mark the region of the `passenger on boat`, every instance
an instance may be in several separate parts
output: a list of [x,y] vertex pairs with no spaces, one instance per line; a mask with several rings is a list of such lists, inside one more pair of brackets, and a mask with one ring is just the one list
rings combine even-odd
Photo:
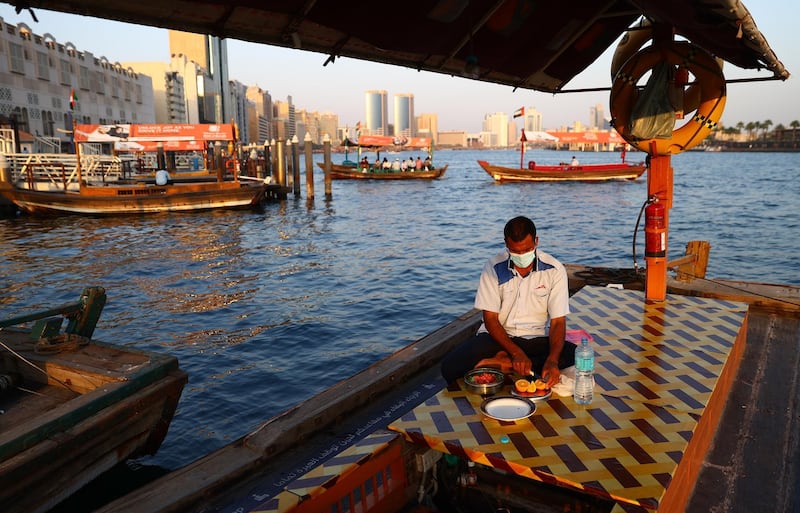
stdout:
[[570,165],[573,166],[579,166],[579,162],[577,158],[574,156],[572,156],[572,159]]
[[400,170],[405,173],[408,169],[408,164],[407,160],[403,159],[401,162],[400,166]]
[[382,169],[387,170],[391,170],[391,163],[386,159],[388,158],[384,157],[382,165]]
[[418,171],[422,170],[423,164],[423,163],[419,156],[418,156],[415,163],[415,169]]
[[413,158],[411,157],[409,157],[407,161],[407,168],[409,171],[413,171],[415,168],[415,162]]
[[395,159],[392,163],[391,169],[394,171],[399,171],[401,170],[401,166],[400,162],[398,158],[395,158]]
[[376,159],[373,167],[373,171],[377,171],[381,169],[381,161],[378,159],[380,158],[376,156]]
[[501,370],[527,376],[533,369],[551,387],[559,382],[560,370],[574,365],[575,344],[565,343],[566,327],[566,316],[569,312],[569,295],[566,269],[556,258],[538,249],[538,239],[533,221],[520,215],[508,221],[504,229],[504,239],[507,250],[489,259],[482,269],[474,306],[483,311],[483,322],[474,336],[466,340],[447,355],[441,363],[441,372],[446,381],[450,383],[463,376],[484,359],[499,361]]
[[432,163],[430,155],[428,155],[425,160],[423,164],[423,168],[426,170],[430,170],[433,169]]

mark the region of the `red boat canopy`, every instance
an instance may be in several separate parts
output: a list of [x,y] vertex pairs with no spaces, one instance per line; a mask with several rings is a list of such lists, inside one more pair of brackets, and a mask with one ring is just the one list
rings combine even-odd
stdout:
[[197,151],[206,149],[208,142],[213,141],[228,141],[234,139],[232,124],[126,124],[104,125],[88,124],[88,125],[75,125],[74,138],[75,143],[114,143],[115,150],[122,151],[156,151],[160,145],[166,151]]
[[370,148],[391,146],[407,148],[429,148],[432,143],[432,139],[428,138],[397,136],[385,136],[363,135],[359,137],[358,145],[362,147],[370,147]]

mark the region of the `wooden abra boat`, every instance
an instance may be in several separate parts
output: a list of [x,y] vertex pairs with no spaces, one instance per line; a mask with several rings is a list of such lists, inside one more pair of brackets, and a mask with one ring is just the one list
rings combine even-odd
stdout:
[[[114,145],[114,152],[135,151],[140,156],[157,151],[161,160],[166,163],[165,153],[205,153],[207,141],[233,140],[233,129],[227,125],[75,125],[76,155],[49,159],[36,155],[0,155],[0,194],[26,213],[41,215],[72,214],[103,215],[134,214],[257,207],[271,193],[282,189],[266,180],[239,175],[237,171],[228,176],[222,170],[202,172],[206,176],[193,176],[191,180],[178,178],[184,173],[173,171],[172,177],[163,170],[148,178],[136,179],[127,174],[122,161],[116,157],[82,154],[81,145]],[[204,161],[222,160],[207,155]]]
[[[331,164],[330,176],[334,179],[377,180],[426,180],[437,179],[443,177],[447,169],[447,165],[440,168],[416,171],[395,171],[369,168],[365,169],[344,165]],[[324,170],[324,163],[317,164]]]
[[[94,341],[91,337],[105,302],[105,291],[101,288],[86,288],[76,303],[0,322],[0,484],[0,510],[9,513],[26,513],[47,511],[107,470],[127,459],[155,453],[165,437],[187,378],[176,358]],[[18,326],[33,323],[28,330]]]
[[513,168],[494,165],[478,159],[478,165],[497,182],[541,182],[564,181],[589,181],[636,180],[645,172],[646,168],[644,161],[636,164],[622,162],[617,164],[594,164],[573,166],[568,164],[556,165],[543,165],[530,163],[528,169]]
[[[434,167],[431,160],[433,149],[433,142],[431,138],[411,137],[400,137],[361,135],[357,144],[351,144],[346,139],[344,147],[346,151],[349,146],[356,146],[358,150],[359,162],[350,161],[345,153],[345,161],[341,164],[331,164],[330,175],[332,179],[381,180],[429,180],[443,177],[448,166]],[[380,161],[380,152],[385,148],[392,148],[392,154],[400,150],[417,149],[425,151],[428,157],[424,166],[419,169],[398,167],[390,169],[385,169],[375,164],[370,164],[364,156],[363,160],[361,154],[364,149],[377,152],[377,158],[376,162]],[[318,163],[319,167],[325,171],[325,163]]]

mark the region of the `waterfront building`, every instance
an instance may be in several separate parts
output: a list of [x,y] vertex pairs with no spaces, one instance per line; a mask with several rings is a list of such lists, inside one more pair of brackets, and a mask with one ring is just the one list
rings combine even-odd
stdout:
[[287,96],[287,102],[277,101],[273,101],[273,111],[274,127],[276,135],[276,139],[285,140],[296,135],[296,118],[295,107],[292,101],[292,96]]
[[[33,151],[44,152],[69,151],[72,122],[105,124],[118,123],[153,123],[155,119],[152,78],[118,62],[112,62],[104,56],[98,57],[87,51],[80,51],[70,42],[60,43],[49,33],[42,35],[34,34],[26,24],[10,25],[0,18],[0,53],[8,57],[0,59],[0,119],[22,131],[33,134],[35,138],[31,146]],[[75,99],[74,110],[69,107],[73,90]]]
[[123,66],[130,67],[136,71],[150,76],[152,80],[153,100],[155,123],[174,124],[188,123],[188,101],[186,96],[184,76],[183,72],[172,70],[172,63],[156,62],[123,62]]
[[438,114],[424,113],[416,117],[416,127],[418,136],[431,138],[435,144],[439,144],[438,121]]
[[605,129],[605,118],[603,105],[598,103],[596,106],[590,108],[589,129],[601,130]]
[[313,142],[317,144],[321,144],[325,135],[331,138],[332,142],[341,141],[337,135],[338,131],[337,130],[339,123],[339,116],[331,112],[325,112],[319,115],[319,138]]
[[250,131],[251,143],[263,144],[271,140],[273,136],[272,128],[273,118],[273,108],[271,95],[257,86],[247,86],[246,95],[249,101],[252,102],[255,114],[255,119],[250,119]]
[[529,106],[525,108],[525,113],[523,119],[523,127],[526,132],[541,132],[543,129],[542,118],[542,114],[533,107]]
[[200,103],[203,107],[201,123],[228,123],[234,115],[234,107],[231,103],[231,98],[229,88],[227,46],[226,40],[213,36],[169,30],[169,37],[170,53],[174,55],[184,54],[188,59],[197,63],[207,72],[209,80],[203,82]]
[[503,112],[497,112],[495,113],[486,115],[482,124],[481,139],[484,147],[491,147],[504,148],[509,146],[509,118],[507,114]]
[[468,143],[468,134],[464,131],[444,131],[437,133],[437,140],[438,138],[437,146],[442,147],[467,147]]
[[402,93],[394,95],[394,117],[393,136],[415,137],[416,133],[416,128],[414,125],[415,120],[414,113],[414,95]]
[[387,92],[384,90],[370,90],[365,92],[365,101],[366,127],[364,135],[388,135],[388,121]]
[[228,86],[229,101],[227,102],[231,107],[231,116],[229,122],[234,122],[238,130],[237,139],[244,144],[251,143],[249,114],[255,111],[250,108],[250,102],[247,98],[247,86],[236,80],[230,80]]

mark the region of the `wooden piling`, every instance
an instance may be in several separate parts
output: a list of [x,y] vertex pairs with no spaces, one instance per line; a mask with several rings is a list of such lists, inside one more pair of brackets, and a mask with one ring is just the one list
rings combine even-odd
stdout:
[[300,151],[298,139],[296,135],[292,139],[292,147],[291,158],[292,162],[293,178],[293,192],[296,198],[300,196],[300,180],[299,157],[299,151]]
[[330,137],[326,134],[324,138],[323,146],[324,150],[324,171],[325,193],[326,199],[332,199],[332,189],[331,166],[332,162],[331,157],[331,144]]
[[284,150],[283,143],[279,140],[275,141],[276,165],[276,173],[277,183],[282,186],[287,186],[286,180],[285,163]]
[[306,172],[306,187],[307,199],[313,199],[314,197],[313,159],[311,138],[309,133],[306,133],[304,140],[304,153]]

